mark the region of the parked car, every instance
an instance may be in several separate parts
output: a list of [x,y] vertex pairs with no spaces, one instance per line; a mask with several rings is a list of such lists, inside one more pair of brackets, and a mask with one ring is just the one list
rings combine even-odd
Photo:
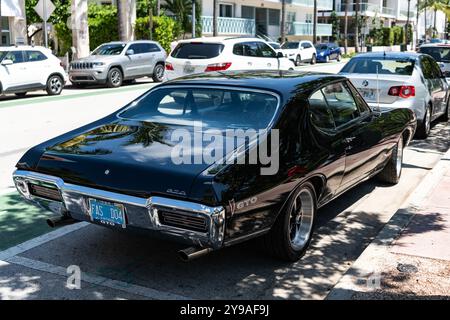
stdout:
[[303,41],[290,41],[283,43],[281,48],[284,55],[286,57],[293,61],[297,67],[303,62],[308,62],[312,64],[315,64],[317,60],[317,54],[316,49],[311,41],[301,40]]
[[191,39],[179,41],[178,45],[172,51],[166,61],[166,68],[165,75],[166,81],[187,75],[214,71],[237,70],[293,70],[294,66],[292,62],[276,53],[274,49],[263,40],[258,38],[228,37],[204,37],[206,38]]
[[[179,253],[185,260],[262,235],[268,250],[283,260],[295,261],[301,257],[311,240],[317,209],[361,182],[375,176],[392,185],[399,181],[402,169],[403,149],[410,141],[415,131],[416,119],[411,109],[398,108],[382,113],[373,112],[349,80],[344,76],[284,71],[226,71],[190,76],[160,84],[118,111],[97,121],[43,143],[29,150],[19,161],[14,176],[15,186],[25,199],[57,213],[59,217],[48,220],[51,225],[80,221],[86,221],[126,231],[139,230],[177,240],[192,246]],[[180,135],[190,141],[194,132],[199,138],[192,154],[185,148],[182,157],[187,156],[186,162],[174,162]],[[224,143],[216,143],[215,151],[227,158],[194,161],[202,148],[209,148],[211,134]],[[246,161],[246,155],[261,149],[265,141],[271,141],[271,164],[266,161]],[[238,139],[230,144],[228,138],[235,140],[232,133],[248,129],[261,130],[259,135],[248,135],[248,139]],[[202,126],[192,126],[201,121]]]
[[418,52],[432,56],[438,63],[439,66],[445,77],[450,78],[450,44],[425,44],[419,47]]
[[27,92],[39,90],[45,90],[50,95],[59,95],[62,91],[67,78],[66,72],[63,68],[60,60],[52,54],[50,50],[43,47],[35,46],[16,46],[12,47],[0,47],[0,90],[1,94],[6,94],[13,93],[19,96],[25,96]]
[[340,61],[341,59],[341,51],[340,47],[333,43],[323,43],[319,44],[316,44],[317,60],[319,62],[328,62],[331,60],[335,60]]
[[350,78],[365,99],[372,108],[379,106],[383,109],[401,108],[406,107],[411,109],[415,112],[418,122],[418,136],[425,139],[430,131],[432,121],[440,117],[447,120],[449,116],[449,98],[447,82],[435,60],[426,54],[389,52],[359,54],[352,58],[343,68],[340,73]]
[[164,66],[166,55],[165,51],[158,42],[142,40],[137,41],[123,42],[112,42],[100,45],[88,57],[76,60],[70,63],[69,78],[73,85],[79,87],[91,84],[105,84],[109,87],[120,87],[124,81],[131,81],[135,79],[148,76],[152,78],[154,82],[162,82],[164,74]]

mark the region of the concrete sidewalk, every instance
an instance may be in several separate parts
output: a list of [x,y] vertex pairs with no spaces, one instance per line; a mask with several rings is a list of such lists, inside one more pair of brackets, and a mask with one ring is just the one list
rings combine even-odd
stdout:
[[403,205],[385,226],[374,241],[370,244],[347,272],[328,294],[327,299],[450,299],[450,149],[426,177]]

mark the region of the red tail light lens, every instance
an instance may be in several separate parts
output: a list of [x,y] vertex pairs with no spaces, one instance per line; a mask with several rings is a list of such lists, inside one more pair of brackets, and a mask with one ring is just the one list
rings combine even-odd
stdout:
[[166,62],[165,67],[166,71],[167,70],[173,71],[174,69],[172,64],[168,62]]
[[398,96],[402,98],[407,98],[415,96],[415,87],[413,86],[394,86],[390,88],[388,92],[388,95],[393,96]]
[[217,71],[221,71],[226,70],[230,67],[232,63],[230,62],[226,62],[224,63],[220,63],[210,64],[206,67],[205,72]]

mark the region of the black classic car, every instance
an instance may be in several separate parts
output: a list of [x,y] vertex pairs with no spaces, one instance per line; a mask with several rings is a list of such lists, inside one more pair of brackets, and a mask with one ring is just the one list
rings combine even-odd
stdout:
[[190,246],[179,254],[186,260],[259,236],[272,254],[287,261],[298,260],[309,245],[318,208],[365,180],[375,176],[390,184],[397,183],[401,174],[403,149],[414,135],[417,121],[412,110],[399,108],[384,113],[372,111],[348,79],[342,76],[311,73],[268,71],[237,71],[188,76],[156,86],[121,109],[102,119],[33,147],[20,159],[13,177],[17,189],[24,198],[56,213],[48,222],[51,226],[79,221],[86,221],[118,229],[142,231],[186,243]]

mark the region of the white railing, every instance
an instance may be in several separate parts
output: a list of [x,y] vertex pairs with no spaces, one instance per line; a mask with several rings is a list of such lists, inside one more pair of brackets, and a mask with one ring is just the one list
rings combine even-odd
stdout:
[[[313,23],[294,22],[289,25],[288,30],[288,34],[293,35],[312,36],[313,34]],[[332,34],[332,25],[330,24],[323,24],[319,23],[318,25],[317,23],[317,31],[316,29],[317,36],[331,36]]]
[[[333,10],[333,0],[317,0],[317,6],[318,10]],[[314,0],[287,0],[287,3],[291,3],[297,5],[310,7],[314,7]]]
[[[218,34],[237,35],[255,35],[255,19],[234,18],[222,17],[218,17]],[[202,16],[202,33],[209,34],[213,34],[213,17],[209,16]]]

